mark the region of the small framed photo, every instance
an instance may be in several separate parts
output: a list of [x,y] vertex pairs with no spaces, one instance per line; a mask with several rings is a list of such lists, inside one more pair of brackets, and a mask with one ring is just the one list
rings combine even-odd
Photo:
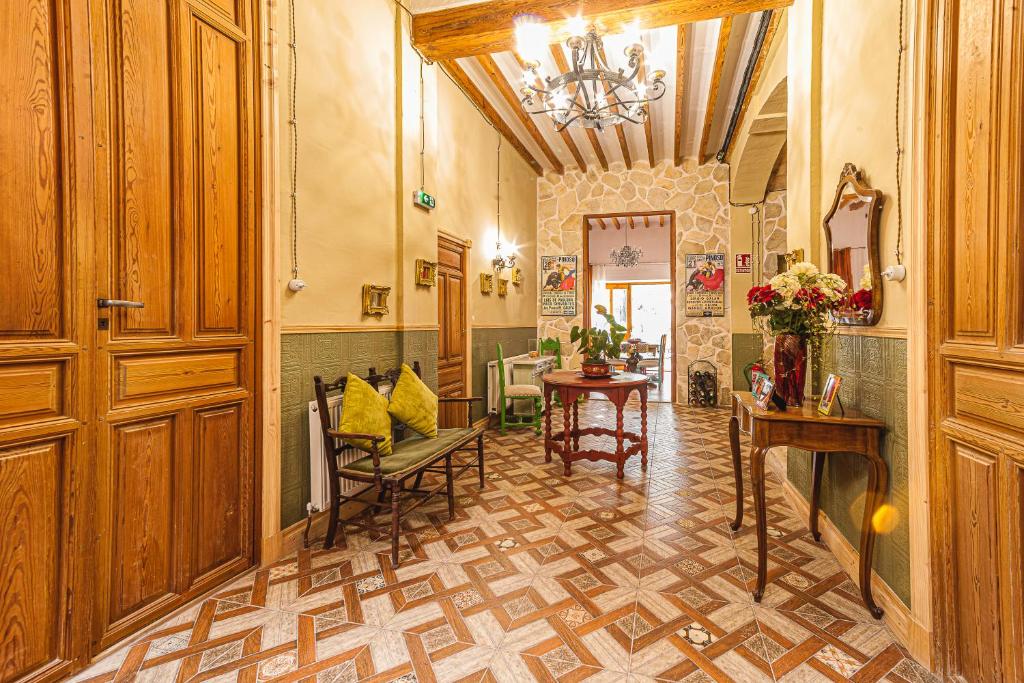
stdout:
[[497,293],[499,297],[506,297],[508,293],[509,280],[500,278],[497,281]]
[[511,273],[511,281],[513,285],[518,286],[522,285],[523,281],[522,269],[517,266],[512,268]]
[[389,314],[388,297],[392,288],[370,284],[364,284],[362,290],[362,306],[363,314],[380,317]]
[[492,293],[494,290],[494,282],[495,278],[493,274],[489,273],[480,273],[480,289],[481,293],[488,294]]
[[764,410],[767,410],[771,401],[774,391],[774,383],[765,376],[759,376],[754,383],[752,393],[758,407]]
[[831,415],[834,403],[837,399],[839,390],[843,380],[842,376],[833,374],[829,374],[823,388],[823,392],[820,399],[818,407],[818,412],[823,415],[827,416]]
[[415,263],[416,273],[416,285],[431,287],[436,286],[437,263],[418,258]]

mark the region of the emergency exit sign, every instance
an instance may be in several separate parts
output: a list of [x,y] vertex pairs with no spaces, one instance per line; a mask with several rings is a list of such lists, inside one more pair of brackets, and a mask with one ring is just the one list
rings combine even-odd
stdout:
[[415,190],[413,196],[414,204],[428,211],[433,210],[436,206],[436,198],[422,190]]

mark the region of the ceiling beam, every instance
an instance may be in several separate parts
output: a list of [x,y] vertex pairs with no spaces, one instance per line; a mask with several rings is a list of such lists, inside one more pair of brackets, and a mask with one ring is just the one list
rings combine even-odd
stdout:
[[[586,127],[585,130],[588,137],[600,164],[605,171],[609,170],[607,159],[596,133],[593,128]],[[553,58],[559,71],[565,73],[569,71],[569,65],[560,44],[552,44],[550,50]]]
[[580,15],[599,26],[603,34],[617,33],[636,20],[643,29],[656,28],[786,7],[792,4],[793,0],[504,0],[500,2],[479,3],[413,15],[412,22],[412,42],[427,58],[437,60],[508,51],[514,48],[515,18],[523,13],[550,24],[552,40],[560,43],[569,37],[566,18]]
[[[745,115],[755,92],[756,92],[774,37],[781,20],[782,12],[773,12],[761,48],[754,66],[748,86],[745,92],[733,130],[736,135],[741,131]],[[727,148],[726,152],[726,159],[731,149]]]
[[631,215],[627,217],[628,226],[631,230],[636,228],[634,217]]
[[543,175],[543,167],[532,155],[514,132],[506,123],[461,67],[453,60],[444,60],[439,62],[440,65],[494,128],[499,131],[533,169],[538,176]]
[[[586,162],[570,134],[568,130],[561,130],[559,134],[563,142],[576,163],[581,172],[587,172],[587,167]],[[525,71],[526,67],[519,55],[513,52],[512,53],[518,64],[520,69]]]
[[[614,126],[621,153],[627,170],[632,170],[633,165],[627,139],[624,131],[624,127],[622,124]],[[607,65],[608,61],[603,46],[600,46],[600,56]],[[608,90],[607,82],[605,82],[605,90]]]
[[677,52],[676,75],[675,110],[674,150],[673,154],[675,166],[681,166],[684,158],[683,144],[684,146],[685,97],[686,55],[688,26],[680,25],[677,30]]
[[709,141],[722,79],[733,19],[729,16],[722,19],[720,28],[712,77],[709,88],[709,93],[704,125],[698,152],[699,163],[704,164],[710,157],[706,151]]
[[522,103],[498,65],[491,55],[482,55],[477,57],[477,61],[493,84],[537,145],[548,159],[558,174],[564,174],[564,167],[559,158],[552,149],[539,130],[532,116],[526,113],[523,108]]

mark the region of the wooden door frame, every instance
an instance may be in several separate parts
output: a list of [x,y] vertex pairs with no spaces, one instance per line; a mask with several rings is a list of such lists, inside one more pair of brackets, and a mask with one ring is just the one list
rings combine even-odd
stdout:
[[583,327],[589,327],[591,322],[592,294],[592,272],[589,261],[590,250],[589,243],[589,224],[591,219],[638,217],[669,216],[670,221],[669,229],[670,235],[670,250],[669,254],[671,293],[671,336],[673,353],[669,359],[669,363],[672,380],[671,395],[671,403],[676,403],[679,378],[677,371],[676,357],[677,353],[677,293],[676,289],[677,275],[676,212],[671,210],[663,211],[629,212],[586,214],[582,217],[582,263],[580,267],[585,274],[583,278]]

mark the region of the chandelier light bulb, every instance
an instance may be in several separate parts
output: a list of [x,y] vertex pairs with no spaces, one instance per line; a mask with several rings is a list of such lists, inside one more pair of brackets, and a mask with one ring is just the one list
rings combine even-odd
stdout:
[[573,37],[582,37],[586,35],[588,26],[586,21],[582,16],[578,15],[568,19],[565,27],[568,34]]
[[515,31],[516,51],[525,62],[538,64],[546,51],[550,41],[550,27],[530,17],[522,17],[517,20]]

